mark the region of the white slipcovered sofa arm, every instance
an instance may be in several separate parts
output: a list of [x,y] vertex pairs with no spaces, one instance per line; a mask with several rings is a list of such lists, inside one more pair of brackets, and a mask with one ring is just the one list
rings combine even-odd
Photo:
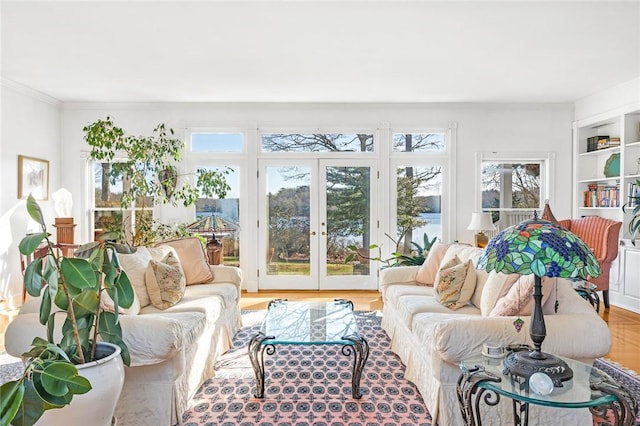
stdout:
[[402,266],[398,267],[393,267],[382,269],[380,272],[380,287],[396,284],[416,284],[415,280],[420,266]]
[[[505,346],[512,344],[526,344],[533,345],[529,335],[530,317],[521,317],[525,322],[520,332],[516,330],[513,323],[518,317],[477,317],[461,316],[461,318],[446,319],[434,325],[434,349],[444,361],[455,364],[465,359],[481,353],[483,343],[495,343]],[[610,351],[611,339],[607,324],[596,315],[561,314],[545,316],[546,332],[546,338],[542,345],[542,351],[566,357],[580,359],[593,359],[604,356]]]
[[173,357],[185,347],[191,346],[201,333],[206,324],[205,315],[200,312],[181,312],[168,314],[146,314],[130,316],[124,315],[119,316],[123,334],[123,339],[129,349],[131,357],[131,366],[150,365],[157,364]]
[[243,281],[243,275],[241,269],[233,266],[217,265],[210,265],[211,270],[214,278],[212,283],[218,283],[222,282],[227,283],[231,283],[235,285],[240,289]]

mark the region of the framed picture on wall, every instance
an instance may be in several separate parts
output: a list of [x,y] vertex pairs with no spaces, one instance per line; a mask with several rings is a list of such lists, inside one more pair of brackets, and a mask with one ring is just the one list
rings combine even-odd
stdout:
[[18,199],[24,199],[31,193],[36,200],[47,200],[49,195],[49,161],[42,159],[19,155],[18,158]]

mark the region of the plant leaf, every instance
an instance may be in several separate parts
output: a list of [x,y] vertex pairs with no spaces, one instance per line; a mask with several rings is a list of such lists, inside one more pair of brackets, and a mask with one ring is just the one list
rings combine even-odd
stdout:
[[65,278],[65,282],[68,286],[73,287],[79,290],[83,290],[89,288],[96,290],[98,289],[98,285],[95,273],[90,263],[86,259],[78,258],[63,258],[61,262],[61,272]]
[[15,426],[31,426],[38,421],[45,411],[45,403],[35,390],[32,381],[25,380],[24,385],[24,393],[21,405],[12,423]]
[[41,226],[45,225],[44,217],[41,210],[39,205],[33,196],[30,194],[27,199],[26,203],[27,211],[31,218]]
[[46,325],[49,316],[51,311],[51,299],[49,291],[44,291],[40,306],[39,319],[41,324]]
[[85,316],[94,314],[97,310],[100,301],[98,295],[96,291],[92,289],[86,289],[72,299],[72,303],[76,319],[80,318]]
[[72,364],[65,362],[53,362],[45,367],[41,375],[41,382],[44,389],[50,394],[54,396],[63,396],[69,393],[75,394],[80,392],[80,394],[88,392],[92,388],[90,383],[86,378],[79,376],[77,368]]
[[8,425],[15,417],[19,409],[23,399],[25,389],[23,383],[20,381],[11,381],[0,386],[0,425]]
[[44,231],[39,233],[35,233],[26,235],[19,243],[19,250],[22,255],[29,255],[33,253],[41,244],[47,235]]
[[37,258],[26,266],[24,273],[24,285],[27,292],[30,296],[34,297],[38,297],[42,289],[43,278],[42,274],[42,270],[43,266],[42,264],[43,258]]

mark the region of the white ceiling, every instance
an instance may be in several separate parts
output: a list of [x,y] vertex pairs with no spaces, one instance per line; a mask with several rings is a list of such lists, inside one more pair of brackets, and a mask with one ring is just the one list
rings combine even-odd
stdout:
[[63,101],[164,102],[570,102],[640,76],[640,2],[636,1],[514,1],[315,1],[95,1],[3,1],[2,6],[2,78],[25,85]]

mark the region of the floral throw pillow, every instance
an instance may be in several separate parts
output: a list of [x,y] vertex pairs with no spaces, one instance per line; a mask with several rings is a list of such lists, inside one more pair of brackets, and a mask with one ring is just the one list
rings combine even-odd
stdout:
[[440,304],[450,309],[455,310],[467,305],[472,297],[476,282],[476,274],[475,269],[471,260],[463,263],[457,255],[440,268],[437,281],[434,286],[434,291],[436,298]]
[[152,305],[159,309],[164,310],[178,303],[182,298],[185,292],[186,281],[185,276],[179,261],[171,251],[160,261],[152,260],[150,261],[145,275],[147,290]]

